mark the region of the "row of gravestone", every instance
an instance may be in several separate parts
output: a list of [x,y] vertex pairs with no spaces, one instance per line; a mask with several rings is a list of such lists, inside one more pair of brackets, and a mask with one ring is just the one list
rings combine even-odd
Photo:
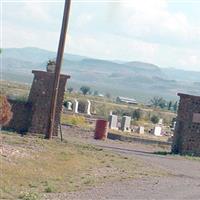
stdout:
[[[142,126],[140,126],[136,128],[131,127],[131,120],[132,120],[130,116],[123,116],[121,122],[122,123],[119,123],[118,118],[118,116],[116,115],[111,114],[109,117],[109,128],[113,130],[119,130],[119,129],[123,131],[124,132],[135,132],[135,131],[140,134],[144,134],[145,132],[145,128]],[[153,130],[153,134],[156,136],[161,136],[162,134],[162,120],[159,121],[161,122],[157,125],[155,127]]]
[[[67,111],[71,111],[76,114],[80,113],[79,112],[79,105],[80,107],[79,102],[77,99],[74,99],[74,101],[67,101],[66,103],[66,107]],[[86,105],[84,109],[84,113],[88,114],[86,115],[91,115],[91,101],[89,100],[87,100]]]

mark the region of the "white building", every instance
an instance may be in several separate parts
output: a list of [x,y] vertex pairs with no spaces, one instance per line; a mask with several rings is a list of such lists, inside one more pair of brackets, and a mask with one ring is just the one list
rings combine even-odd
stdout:
[[131,104],[138,104],[138,102],[134,99],[126,97],[122,97],[120,96],[116,98],[116,102],[119,102]]

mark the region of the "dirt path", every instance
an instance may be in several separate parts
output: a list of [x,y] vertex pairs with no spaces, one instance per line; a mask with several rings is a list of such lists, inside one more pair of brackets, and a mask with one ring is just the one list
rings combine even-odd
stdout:
[[111,151],[124,154],[128,156],[133,156],[138,158],[144,161],[146,165],[152,165],[155,167],[163,169],[169,172],[171,175],[164,177],[159,177],[147,179],[132,180],[114,183],[107,183],[97,187],[83,191],[63,194],[56,194],[49,196],[49,199],[64,200],[64,199],[69,200],[73,199],[76,200],[90,200],[103,199],[116,200],[149,199],[156,199],[173,200],[175,199],[180,200],[184,199],[191,200],[191,199],[198,200],[200,199],[200,161],[191,160],[178,156],[173,156],[169,155],[165,156],[159,155],[152,153],[160,149],[151,146],[139,144],[132,144],[119,142],[109,141],[100,141],[94,140],[89,136],[89,132],[87,135],[79,137],[74,137],[67,134],[67,138],[92,144]]

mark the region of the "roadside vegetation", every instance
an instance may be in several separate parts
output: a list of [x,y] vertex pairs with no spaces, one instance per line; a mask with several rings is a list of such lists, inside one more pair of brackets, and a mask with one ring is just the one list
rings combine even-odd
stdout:
[[61,117],[61,124],[62,124],[66,125],[65,124],[69,125],[83,127],[87,127],[85,128],[89,127],[89,125],[86,121],[85,117],[83,116],[70,115],[66,114],[62,114]]

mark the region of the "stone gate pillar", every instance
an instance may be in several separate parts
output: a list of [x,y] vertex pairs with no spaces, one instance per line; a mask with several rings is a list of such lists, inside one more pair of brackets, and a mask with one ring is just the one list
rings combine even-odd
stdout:
[[195,96],[184,94],[178,94],[180,97],[179,107],[174,136],[173,138],[172,153],[188,154],[200,156],[200,96]]
[[[28,100],[32,105],[32,114],[31,125],[29,129],[29,132],[33,133],[46,134],[48,130],[50,116],[51,96],[53,91],[53,87],[54,73],[50,72],[40,71],[31,71],[34,75],[34,77]],[[54,136],[58,136],[58,125],[59,125],[62,108],[66,83],[70,76],[66,75],[61,75],[60,78],[60,82],[59,86],[57,103],[55,121],[54,132]]]

